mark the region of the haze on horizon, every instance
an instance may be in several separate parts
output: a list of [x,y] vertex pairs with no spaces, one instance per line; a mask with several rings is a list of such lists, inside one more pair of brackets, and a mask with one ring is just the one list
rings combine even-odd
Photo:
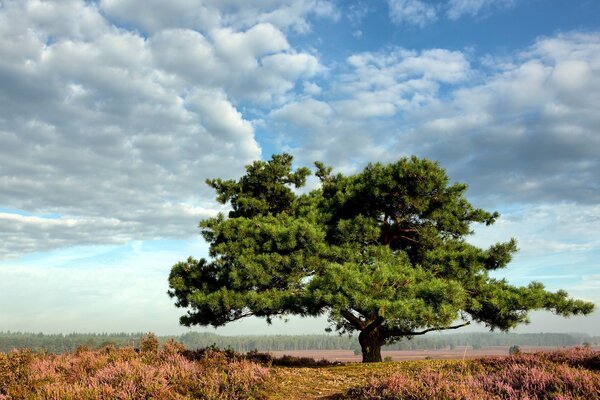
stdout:
[[[181,312],[167,295],[169,267],[188,256],[207,256],[207,246],[198,235],[197,222],[222,210],[204,179],[240,177],[247,163],[285,151],[294,155],[297,166],[311,166],[316,159],[348,174],[373,161],[389,162],[411,154],[439,161],[453,180],[469,184],[468,198],[476,206],[499,211],[503,217],[492,227],[476,227],[470,241],[482,246],[516,237],[520,251],[508,268],[497,273],[516,285],[540,280],[549,290],[566,289],[571,296],[600,303],[600,112],[600,2],[585,0],[543,2],[539,0],[383,0],[346,2],[341,0],[181,0],[170,2],[155,0],[0,0],[0,331],[58,332],[149,332],[172,334],[188,331],[177,322]],[[288,334],[323,333],[326,320],[293,318],[287,324],[277,320],[271,327],[262,320],[239,321],[223,328],[193,328],[223,334]],[[579,332],[600,335],[600,311],[589,317],[565,319],[534,312],[531,323],[516,332]]]

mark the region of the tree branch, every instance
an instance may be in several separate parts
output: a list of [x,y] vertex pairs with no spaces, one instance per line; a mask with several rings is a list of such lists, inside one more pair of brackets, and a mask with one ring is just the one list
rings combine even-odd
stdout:
[[255,315],[255,313],[253,312],[248,312],[246,313],[240,314],[236,316],[232,316],[228,318],[227,319],[228,322],[231,322],[239,320],[246,317]]
[[402,235],[398,237],[405,239],[414,243],[420,243],[419,241],[409,237]]
[[391,329],[385,329],[385,333],[387,337],[400,336],[414,336],[423,335],[427,333],[432,331],[451,330],[457,329],[472,324],[468,321],[465,323],[448,327],[435,328],[431,328],[421,331],[414,332],[412,331],[403,331]]
[[381,316],[377,316],[374,320],[370,321],[361,331],[361,334],[367,335],[383,324],[383,323],[385,319]]
[[341,314],[345,319],[349,321],[351,325],[355,327],[356,329],[360,330],[364,329],[365,324],[361,320],[360,318],[356,316],[349,310],[341,310]]

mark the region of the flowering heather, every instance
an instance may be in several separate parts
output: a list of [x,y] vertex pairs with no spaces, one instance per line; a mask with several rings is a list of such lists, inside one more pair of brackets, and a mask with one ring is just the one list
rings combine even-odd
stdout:
[[506,358],[487,358],[465,362],[461,369],[460,364],[433,364],[418,371],[406,371],[381,379],[375,379],[365,386],[353,389],[348,392],[348,398],[375,399],[381,400],[392,399],[417,400],[442,399],[482,400],[503,399],[524,399],[533,400],[550,399],[563,400],[586,399],[600,399],[600,353],[583,348],[551,353],[521,354]]
[[183,356],[181,345],[172,342],[159,349],[157,340],[151,335],[144,340],[139,351],[132,348],[117,349],[109,347],[99,350],[79,349],[73,353],[60,355],[48,354],[37,354],[24,350],[0,354],[0,400],[17,399],[152,399],[235,399],[258,398],[268,377],[268,370],[260,365],[244,360],[227,360],[221,353],[207,353],[203,359],[191,361]]

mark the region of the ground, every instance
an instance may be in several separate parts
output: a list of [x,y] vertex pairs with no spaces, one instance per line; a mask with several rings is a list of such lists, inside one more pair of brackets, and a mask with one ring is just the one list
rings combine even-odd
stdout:
[[[487,347],[479,349],[474,349],[471,347],[458,346],[454,349],[424,350],[402,350],[382,351],[382,358],[391,357],[393,361],[408,361],[428,359],[450,359],[448,360],[478,358],[488,356],[504,356],[509,355],[509,346],[505,346]],[[361,362],[361,355],[357,354],[350,350],[299,350],[295,351],[271,351],[272,356],[279,357],[285,355],[289,355],[297,357],[307,357],[317,359],[325,359],[329,361],[352,362]],[[521,350],[525,352],[554,351],[561,348],[555,347],[546,347],[520,346]]]
[[[409,362],[390,362],[366,364],[358,363],[352,363],[336,366],[308,368],[282,367],[272,367],[271,372],[275,382],[274,389],[268,399],[273,400],[281,400],[342,399],[345,392],[349,389],[368,382],[374,378],[386,377],[396,372],[405,371],[409,369],[420,370],[426,366],[430,366],[436,361],[428,360]],[[444,364],[461,364],[462,360],[444,360]]]
[[[346,362],[359,360],[360,356],[355,356],[351,350],[330,350],[273,352],[277,356],[283,353],[299,357],[313,357],[317,359],[326,359],[330,361],[342,361],[344,364],[322,367],[287,367],[273,366],[271,370],[272,384],[269,391],[268,400],[275,400],[326,399],[333,400],[346,399],[344,395],[348,389],[363,385],[376,378],[383,378],[399,372],[413,375],[424,369],[441,370],[458,370],[468,374],[470,360],[487,356],[508,356],[508,347],[499,347],[476,350],[469,348],[461,348],[441,350],[417,351],[398,351],[382,352],[383,357],[391,357],[395,362],[390,362],[363,364],[358,362]],[[556,348],[540,347],[525,347],[520,348],[525,352],[539,352],[556,351]]]
[[313,399],[334,399],[339,397],[348,389],[359,384],[364,383],[373,377],[381,376],[385,373],[389,373],[391,364],[370,365],[352,364],[340,366],[308,368],[280,367],[274,367],[271,372],[276,382],[276,389],[269,399],[276,400]]

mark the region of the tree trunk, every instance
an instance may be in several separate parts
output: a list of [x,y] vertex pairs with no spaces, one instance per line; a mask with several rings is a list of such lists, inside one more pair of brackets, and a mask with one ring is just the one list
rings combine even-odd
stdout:
[[362,354],[362,363],[375,362],[382,362],[381,351],[383,340],[381,336],[378,328],[377,328],[367,333],[366,331],[361,331],[359,335],[359,342],[361,346]]

